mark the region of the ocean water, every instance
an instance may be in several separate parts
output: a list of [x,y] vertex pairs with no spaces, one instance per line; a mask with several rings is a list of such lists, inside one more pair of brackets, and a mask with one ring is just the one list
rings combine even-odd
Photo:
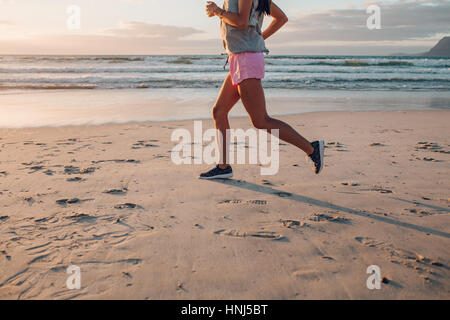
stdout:
[[[225,56],[42,56],[18,56],[0,56],[0,128],[119,123],[134,121],[157,121],[211,118],[211,110],[228,69],[224,70]],[[266,77],[263,81],[270,115],[296,114],[308,112],[370,110],[450,110],[450,58],[440,58],[377,56],[274,56],[270,55],[266,57]],[[232,111],[230,116],[243,116],[247,113],[240,102]]]
[[[0,56],[0,89],[138,89],[161,88],[208,88],[220,86],[226,73],[223,68],[226,56]],[[266,78],[264,82],[264,88],[303,89],[372,90],[403,90],[450,91],[450,59],[440,58],[407,57],[315,56],[276,56],[268,55],[266,59]]]

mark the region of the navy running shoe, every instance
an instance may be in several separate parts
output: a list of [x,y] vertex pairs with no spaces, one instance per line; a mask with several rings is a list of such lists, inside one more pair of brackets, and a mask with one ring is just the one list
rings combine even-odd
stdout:
[[314,151],[309,157],[312,161],[314,165],[315,169],[315,174],[320,174],[323,168],[324,160],[324,142],[325,141],[321,140],[320,141],[316,141],[311,144],[313,146],[314,150]]
[[217,165],[216,167],[211,170],[200,175],[200,179],[227,179],[233,177],[233,173],[231,165],[224,169],[222,169]]

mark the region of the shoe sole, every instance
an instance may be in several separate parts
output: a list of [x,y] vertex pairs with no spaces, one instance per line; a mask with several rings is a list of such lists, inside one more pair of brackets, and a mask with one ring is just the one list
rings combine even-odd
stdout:
[[215,175],[217,176],[207,177],[200,177],[200,179],[208,180],[219,179],[227,179],[233,177],[233,173],[227,173],[229,174]]
[[320,167],[318,172],[316,173],[319,174],[320,174],[323,168],[324,160],[324,140],[320,140],[319,143],[320,159],[321,166]]

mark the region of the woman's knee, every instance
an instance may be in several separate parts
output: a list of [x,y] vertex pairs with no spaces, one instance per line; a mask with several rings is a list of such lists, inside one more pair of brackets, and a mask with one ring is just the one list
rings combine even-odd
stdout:
[[266,116],[260,117],[252,118],[252,123],[255,128],[260,129],[270,129],[270,123],[271,119],[267,114]]
[[215,105],[213,108],[213,112],[212,110],[214,120],[222,120],[227,118],[228,114],[228,113],[225,108],[219,105]]

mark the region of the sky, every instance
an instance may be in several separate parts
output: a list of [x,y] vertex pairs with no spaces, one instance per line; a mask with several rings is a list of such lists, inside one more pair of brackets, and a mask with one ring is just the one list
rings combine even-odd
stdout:
[[[208,18],[205,13],[206,1],[200,0],[31,0],[0,0],[0,54],[219,54],[224,52],[220,38],[219,21],[217,17]],[[349,0],[274,0],[290,18],[288,24],[266,42],[271,54],[324,54],[383,55],[397,53],[418,53],[427,51],[442,37],[450,34],[450,0],[391,0],[381,1]],[[377,5],[380,9],[380,29],[370,30],[366,25],[371,13],[365,12],[370,5]],[[80,9],[79,28],[67,27],[74,25],[76,12],[68,10],[72,5]],[[266,27],[271,18],[267,17],[265,23]],[[217,4],[221,6],[224,0],[218,0]]]

